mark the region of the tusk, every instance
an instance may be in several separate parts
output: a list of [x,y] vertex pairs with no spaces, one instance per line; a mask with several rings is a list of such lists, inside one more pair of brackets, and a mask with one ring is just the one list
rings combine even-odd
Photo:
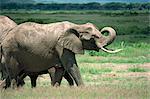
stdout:
[[118,49],[113,51],[105,49],[106,48],[101,47],[102,50],[109,53],[116,53],[121,51],[122,50],[124,49]]

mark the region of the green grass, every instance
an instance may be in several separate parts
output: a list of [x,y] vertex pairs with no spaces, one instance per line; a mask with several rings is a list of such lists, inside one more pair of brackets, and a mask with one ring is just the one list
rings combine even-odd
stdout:
[[109,68],[95,69],[97,68],[88,68],[84,69],[86,68],[82,68],[80,69],[81,73],[84,73],[89,74],[87,73],[92,74],[98,74],[110,72],[113,70]]
[[131,72],[146,72],[147,70],[143,68],[135,67],[131,67],[133,68],[129,68],[128,71]]

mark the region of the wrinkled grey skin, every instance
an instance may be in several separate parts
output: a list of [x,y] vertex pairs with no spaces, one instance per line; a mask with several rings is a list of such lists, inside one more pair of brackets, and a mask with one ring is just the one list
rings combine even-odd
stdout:
[[18,25],[14,22],[14,21],[9,18],[5,16],[1,16],[0,14],[0,44],[2,42],[10,30],[11,30],[15,27]]
[[[14,21],[7,17],[6,16],[2,16],[0,15],[0,45],[10,30],[12,30],[14,27],[16,27],[17,25]],[[6,69],[2,66],[2,64],[0,66],[1,79],[3,79],[3,77],[2,77],[5,74],[5,72],[2,72],[3,69]],[[2,54],[0,53],[0,54]],[[2,56],[0,55],[0,56]]]
[[[6,80],[6,86],[9,86],[9,82],[17,77],[18,73],[16,72],[19,70],[23,70],[27,72],[39,72],[44,71],[56,65],[63,66],[66,71],[71,75],[75,82],[77,86],[82,85],[83,85],[83,83],[75,57],[75,54],[82,54],[84,51],[84,49],[92,50],[96,50],[97,51],[100,49],[107,52],[113,52],[106,49],[104,47],[111,43],[115,39],[116,35],[116,34],[115,30],[109,27],[105,28],[104,28],[100,31],[107,31],[110,33],[107,37],[102,35],[101,33],[93,24],[89,23],[81,25],[79,25],[69,22],[60,22],[49,24],[39,24],[31,22],[27,22],[19,25],[11,31],[9,33],[6,38],[3,42],[2,45],[2,49],[3,55],[5,60],[4,63],[9,69],[8,74],[9,74]],[[11,61],[11,59],[16,60],[19,64],[23,65],[19,67],[20,66],[14,65]],[[113,51],[116,52],[118,51]]]
[[[1,43],[5,38],[9,31],[13,29],[13,28],[17,26],[17,24],[12,20],[6,16],[0,16],[0,45]],[[52,69],[54,70],[49,69],[49,72],[47,70],[43,73],[49,73],[50,75],[51,79],[51,83],[54,87],[54,84],[56,81],[60,83],[60,81],[56,79],[61,79],[61,76],[57,75],[57,77],[54,76],[56,76],[54,71],[59,71],[54,69],[56,68],[54,68]],[[38,76],[38,74],[43,74],[41,73],[29,73],[28,77],[29,76],[31,79],[31,83],[32,87],[35,87],[36,85],[36,80]],[[6,71],[7,71],[5,67],[1,64],[0,65],[0,70],[1,76],[1,80],[5,80],[3,79],[7,77],[4,77],[7,75]],[[20,76],[23,77],[23,78],[20,78],[20,81],[19,79],[17,85],[20,86],[21,84],[21,87],[24,83],[23,79],[25,77],[28,75],[26,74],[26,76],[24,72],[23,75]],[[69,83],[69,85],[73,85],[73,80],[71,79],[70,78],[68,74],[66,72],[64,76],[65,77],[67,81],[71,81]],[[1,61],[3,62],[4,61],[3,59],[5,58],[1,57]],[[59,73],[60,71],[62,72],[65,70],[61,69],[60,68]],[[16,61],[11,60],[13,61],[13,65],[14,63],[16,64],[18,64],[14,62]]]

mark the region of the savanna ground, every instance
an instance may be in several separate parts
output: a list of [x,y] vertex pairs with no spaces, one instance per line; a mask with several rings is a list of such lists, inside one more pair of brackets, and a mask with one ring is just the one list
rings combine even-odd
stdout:
[[101,51],[97,52],[91,51],[85,51],[85,55],[76,55],[78,63],[85,86],[79,87],[69,87],[65,79],[64,78],[60,87],[56,88],[51,87],[50,84],[49,76],[45,75],[39,76],[37,83],[37,88],[31,89],[30,86],[30,81],[28,77],[25,79],[26,83],[24,87],[15,90],[9,89],[5,90],[0,93],[2,99],[60,99],[64,98],[71,99],[75,99],[79,98],[84,99],[93,99],[91,98],[98,99],[149,99],[150,97],[150,47],[150,32],[149,19],[149,15],[146,10],[145,12],[141,11],[135,12],[137,11],[76,11],[10,11],[4,11],[0,13],[0,14],[9,16],[13,19],[19,24],[23,22],[30,21],[34,21],[40,23],[48,23],[67,20],[72,22],[79,23],[93,22],[99,28],[106,26],[111,26],[116,29],[118,35],[115,41],[108,47],[114,49],[121,48],[124,50],[115,54],[109,54]]

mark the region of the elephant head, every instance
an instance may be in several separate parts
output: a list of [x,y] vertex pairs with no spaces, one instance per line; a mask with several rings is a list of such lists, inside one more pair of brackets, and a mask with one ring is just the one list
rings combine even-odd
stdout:
[[0,15],[0,42],[2,42],[2,41],[6,36],[8,32],[12,29],[18,25],[14,22],[14,21],[9,18],[10,17]]
[[[97,28],[97,27],[90,23],[88,23],[83,25],[82,24],[82,28],[80,27],[78,31],[80,34],[80,39],[82,40],[84,49],[88,49],[91,50],[89,49],[95,50],[93,49],[97,50],[101,49],[106,52],[111,53],[115,53],[120,51],[123,49],[113,50],[115,51],[109,50],[106,48],[105,47],[113,42],[116,37],[116,32],[113,28],[109,27],[105,27],[99,31]],[[102,34],[104,33],[106,32],[109,34],[106,36]]]
[[[83,49],[90,50],[94,50],[99,51],[99,49],[100,49],[106,52],[111,53],[115,53],[120,51],[123,49],[113,50],[109,50],[106,48],[105,47],[113,42],[116,36],[116,32],[113,28],[109,27],[105,27],[99,31],[97,27],[91,23],[85,23],[87,24],[77,25],[75,23],[72,27],[67,30],[66,35],[67,35],[65,39],[66,40],[61,41],[62,45],[66,47],[65,48],[69,49],[76,53],[83,53]],[[108,32],[108,35],[106,36],[102,34],[106,32]],[[69,38],[69,42],[68,40]]]

